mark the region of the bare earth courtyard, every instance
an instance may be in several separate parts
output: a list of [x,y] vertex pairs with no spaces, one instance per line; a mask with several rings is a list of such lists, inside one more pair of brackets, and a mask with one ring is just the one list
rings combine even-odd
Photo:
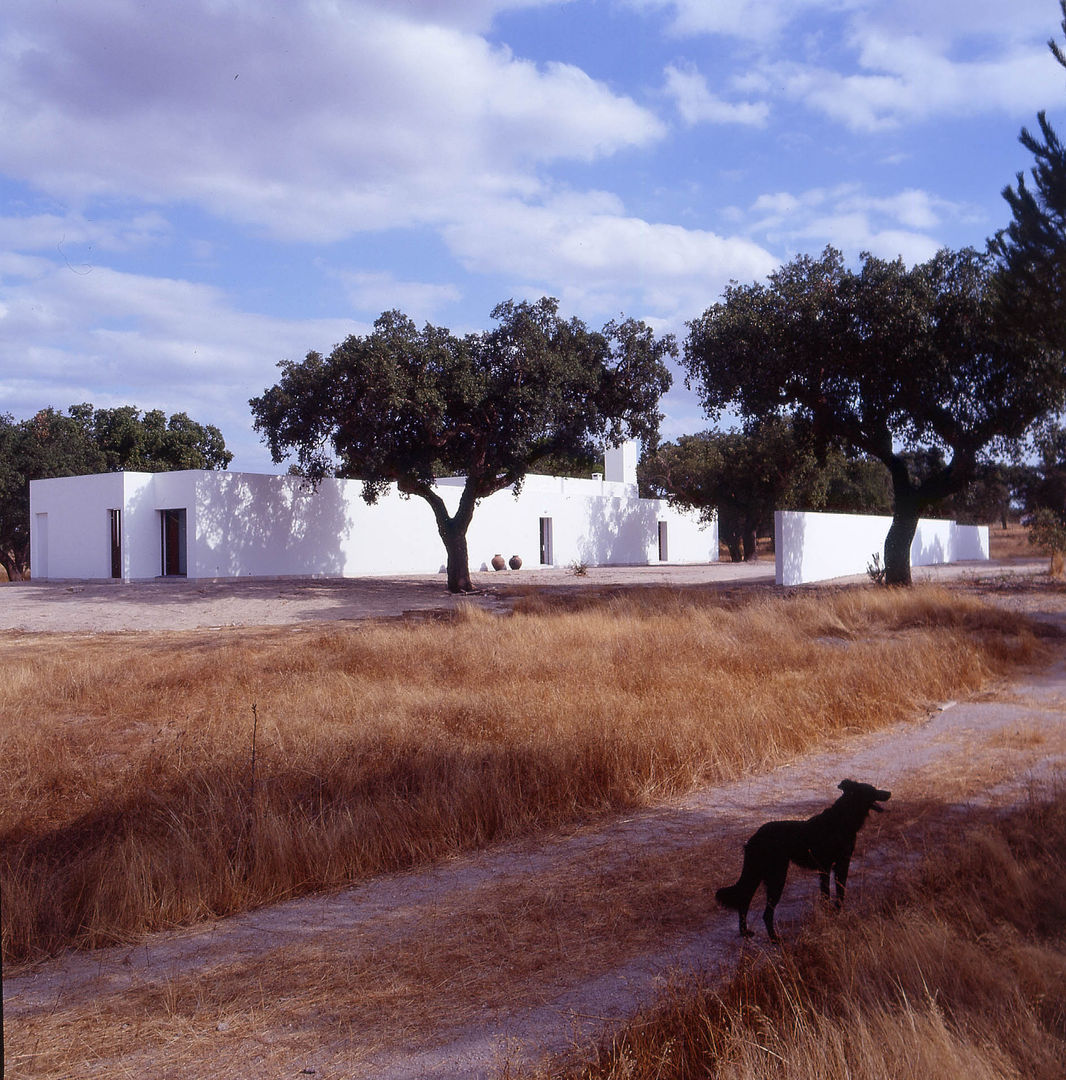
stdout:
[[[741,841],[766,817],[803,817],[831,801],[841,777],[869,780],[894,791],[890,809],[860,836],[849,893],[859,903],[975,807],[1006,805],[1062,777],[1066,768],[1066,637],[1052,640],[1051,665],[873,735],[844,738],[767,774],[703,790],[621,819],[457,858],[426,871],[383,876],[369,883],[154,937],[140,945],[65,956],[8,974],[4,988],[9,1076],[183,1077],[494,1077],[507,1062],[532,1062],[629,1015],[678,970],[728,971],[741,949],[734,917],[713,907],[713,889],[736,876]],[[163,630],[423,615],[453,607],[439,577],[350,581],[260,581],[127,585],[61,583],[0,586],[0,630],[17,633]],[[773,564],[591,571],[581,579],[560,570],[476,576],[479,593],[465,600],[503,612],[522,591],[633,587],[773,588]],[[64,1071],[33,1066],[33,1031],[70,1031],[70,1046],[79,1046],[78,1032],[132,997],[146,1003],[142,1046],[110,1056],[72,1056]],[[1025,586],[1045,565],[1039,561],[922,570],[916,580],[983,579],[993,601],[1019,607],[1066,630],[1066,605],[1060,592]],[[342,1016],[315,995],[314,972],[325,956],[346,967],[351,981],[365,983],[363,1014]],[[813,886],[808,876],[795,874],[778,913],[784,935],[811,914]],[[192,996],[199,1003],[195,1033],[176,1004]],[[922,793],[938,792],[935,814]],[[765,948],[761,935],[745,948]]]
[[[581,577],[564,568],[472,573],[476,594],[453,596],[446,592],[444,574],[342,579],[271,578],[206,581],[165,580],[142,582],[29,582],[0,585],[0,630],[47,632],[78,632],[156,630],[185,630],[209,627],[280,625],[311,621],[383,618],[452,610],[459,603],[473,603],[495,610],[506,610],[512,598],[534,589],[550,592],[639,587],[704,588],[774,587],[773,559],[746,563],[723,562],[682,566],[592,567]],[[988,576],[1005,573],[1004,566],[994,562],[925,567],[914,571],[915,582],[950,580],[966,575]],[[1043,571],[1046,560],[1011,560],[1007,574],[1028,574]]]
[[754,582],[772,585],[775,571],[772,560],[747,564],[724,563],[675,567],[591,568],[580,578],[568,570],[550,569],[472,573],[476,594],[453,596],[447,593],[444,574],[340,579],[271,578],[212,581],[163,580],[146,582],[31,582],[0,586],[0,628],[34,631],[74,631],[184,630],[205,627],[275,625],[314,621],[392,617],[453,609],[458,603],[474,603],[501,611],[506,605],[505,596],[534,588],[552,589],[624,586],[676,586]]

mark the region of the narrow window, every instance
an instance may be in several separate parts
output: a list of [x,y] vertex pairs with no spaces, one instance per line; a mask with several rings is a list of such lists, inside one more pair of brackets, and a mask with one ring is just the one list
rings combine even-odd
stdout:
[[658,524],[658,558],[660,562],[668,562],[668,523],[661,520]]
[[186,509],[169,509],[161,511],[161,526],[162,572],[163,576],[187,576]]
[[108,511],[110,522],[110,557],[111,577],[119,579],[122,575],[121,544],[122,540],[121,531],[121,509],[112,509]]
[[543,565],[554,565],[552,535],[552,519],[549,517],[540,517],[540,563]]

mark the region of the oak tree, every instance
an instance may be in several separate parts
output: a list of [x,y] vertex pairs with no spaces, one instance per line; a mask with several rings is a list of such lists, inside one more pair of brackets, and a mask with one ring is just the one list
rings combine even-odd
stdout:
[[[848,268],[839,252],[830,247],[818,258],[800,256],[771,274],[766,284],[730,285],[723,299],[690,324],[683,361],[709,415],[716,419],[727,406],[749,420],[790,412],[810,426],[819,446],[839,445],[883,462],[892,479],[893,519],[885,543],[886,582],[910,583],[910,549],[919,516],[935,503],[970,484],[985,456],[1024,437],[1035,422],[1059,409],[1066,398],[1066,364],[1061,349],[1049,348],[1005,319],[992,258],[971,249],[942,252],[914,268],[866,254],[858,271]],[[915,470],[916,451],[936,448],[945,454],[939,467]]]
[[706,431],[665,443],[642,459],[638,472],[644,491],[679,507],[700,512],[701,520],[717,519],[720,538],[734,562],[757,558],[757,537],[773,535],[775,509],[785,509],[884,513],[890,504],[887,472],[879,462],[866,458],[849,457],[834,447],[819,459],[805,431],[790,418],[768,417],[734,431]]
[[[518,489],[528,471],[549,458],[583,458],[632,437],[654,444],[661,416],[657,403],[671,383],[664,359],[676,351],[672,336],[657,338],[647,325],[631,319],[609,322],[597,333],[577,319],[562,319],[555,299],[545,297],[535,303],[506,301],[492,311],[493,329],[459,336],[428,323],[420,329],[399,310],[382,313],[370,334],[349,336],[326,356],[311,351],[301,362],[282,361],[280,381],[250,402],[256,429],[261,432],[277,464],[294,453],[297,470],[313,483],[328,475],[361,479],[363,497],[371,505],[394,483],[402,494],[420,497],[429,504],[447,554],[448,589],[454,592],[471,590],[466,534],[478,501],[513,484]],[[450,506],[435,481],[444,476],[464,476],[457,505]]]

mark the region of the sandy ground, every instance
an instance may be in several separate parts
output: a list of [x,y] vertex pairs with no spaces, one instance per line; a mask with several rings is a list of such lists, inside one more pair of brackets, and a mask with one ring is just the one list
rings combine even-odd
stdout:
[[[773,559],[739,564],[724,562],[699,565],[590,568],[581,578],[564,569],[526,570],[471,574],[477,593],[456,598],[446,591],[443,575],[318,580],[294,578],[210,581],[0,583],[0,629],[40,632],[86,632],[153,630],[290,624],[311,621],[393,617],[451,610],[459,603],[473,603],[491,610],[506,610],[514,598],[534,591],[571,592],[620,587],[732,588],[753,587],[775,588]],[[954,580],[963,577],[1015,576],[1043,571],[1047,560],[1014,560],[1009,563],[987,562],[915,569],[914,581]],[[866,580],[862,577],[838,579],[842,582]]]
[[[767,817],[805,817],[835,798],[837,781],[848,776],[894,790],[889,813],[873,817],[860,838],[849,887],[849,904],[876,894],[937,835],[960,828],[977,808],[1009,804],[1066,775],[1066,636],[1052,642],[1054,660],[1048,667],[876,734],[846,738],[763,776],[706,789],[626,817],[459,858],[424,871],[387,875],[354,887],[151,938],[135,946],[68,955],[9,975],[4,986],[9,1076],[282,1077],[308,1075],[329,1079],[495,1078],[505,1061],[528,1062],[596,1035],[644,1005],[678,971],[727,972],[742,948],[765,948],[761,932],[750,945],[739,943],[734,915],[716,910],[710,893],[737,875],[742,840]],[[452,604],[436,579],[364,583],[242,583],[238,586],[184,584],[183,603],[164,603],[164,586],[9,587],[0,591],[0,626],[42,630],[92,630],[97,608],[119,592],[126,607],[110,616],[107,629],[222,625],[222,617],[251,624],[403,614]],[[997,601],[1027,608],[1066,632],[1062,597],[1032,585],[1017,566],[984,568],[986,589]],[[790,879],[777,923],[786,936],[813,911],[813,876],[796,873]],[[346,1012],[323,989],[340,969],[366,1008]],[[721,588],[765,584],[768,565],[756,564],[744,579],[722,579]],[[489,580],[475,602],[507,605],[507,589]],[[38,1047],[67,1045],[61,1066],[44,1067]],[[616,572],[630,584],[664,584],[634,571]],[[694,580],[672,584],[706,585],[707,568],[685,568]],[[563,577],[542,580],[542,587],[575,588]],[[618,584],[592,575],[577,586]],[[148,595],[139,615],[132,598]],[[34,621],[34,603],[48,615]]]

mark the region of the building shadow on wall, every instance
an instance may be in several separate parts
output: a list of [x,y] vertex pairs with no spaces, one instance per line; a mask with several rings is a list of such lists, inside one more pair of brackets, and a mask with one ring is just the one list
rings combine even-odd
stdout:
[[775,579],[778,585],[794,585],[803,583],[803,557],[806,538],[806,522],[805,515],[801,513],[779,512],[775,515]]
[[922,534],[919,533],[912,544],[911,551],[911,566],[916,567],[934,565],[949,562],[951,553],[946,549],[944,536],[939,533],[933,533],[923,542]]
[[227,577],[303,575],[340,578],[345,568],[344,544],[353,525],[341,483],[326,479],[315,490],[297,477],[231,473],[218,473],[204,479],[196,512],[198,570],[204,577]]
[[579,560],[588,565],[648,565],[649,557],[654,558],[657,551],[658,513],[651,505],[633,505],[631,501],[612,498],[589,499],[585,535],[578,541]]

